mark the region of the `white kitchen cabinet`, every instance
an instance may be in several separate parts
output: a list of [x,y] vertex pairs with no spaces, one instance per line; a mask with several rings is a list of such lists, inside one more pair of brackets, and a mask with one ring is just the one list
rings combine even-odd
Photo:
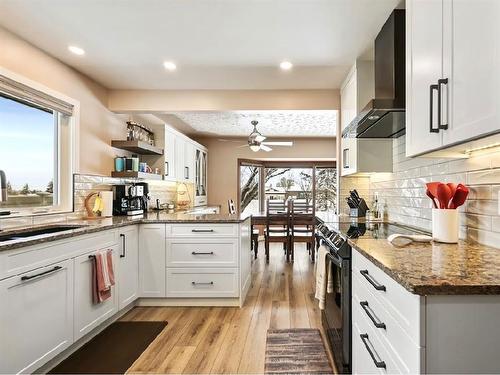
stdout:
[[118,281],[119,309],[123,309],[138,298],[139,268],[139,251],[138,249],[139,245],[138,230],[137,226],[129,226],[131,227],[126,227],[119,231],[119,254],[118,277]]
[[164,163],[164,179],[170,181],[176,181],[177,172],[176,163],[176,150],[175,146],[177,137],[176,133],[170,129],[166,127],[165,130],[165,145],[164,154],[165,158]]
[[67,260],[47,266],[32,270],[23,274],[11,277],[0,282],[0,373],[29,373],[35,370],[71,345],[73,341],[73,264],[72,260]]
[[141,297],[165,297],[166,293],[166,224],[145,224],[139,226],[139,241],[140,245],[139,258],[139,288]]
[[176,157],[175,158],[176,180],[184,182],[187,180],[187,176],[185,166],[185,147],[186,141],[182,136],[177,136],[175,143],[175,153]]
[[496,0],[436,0],[432,1],[408,0],[406,4],[407,26],[406,34],[407,84],[406,141],[406,156],[414,156],[442,149],[500,131],[500,95],[497,89],[500,82],[500,72],[498,68],[500,61],[500,27],[498,23],[500,16],[500,3]]
[[74,335],[75,341],[91,331],[113,315],[118,311],[118,306],[117,285],[111,287],[111,297],[100,303],[94,304],[92,298],[92,256],[101,251],[112,250],[113,254],[113,264],[116,282],[116,278],[119,273],[118,266],[118,245],[105,247],[95,251],[79,256],[74,259],[75,288],[74,295]]
[[184,147],[184,178],[185,182],[193,183],[194,185],[195,181],[195,146],[190,140],[186,140]]
[[[341,155],[341,176],[345,176],[354,175],[359,173],[382,172],[392,172],[393,165],[392,160],[392,139],[367,139],[347,137],[340,138]],[[358,60],[352,68],[341,87],[341,123],[342,131],[351,123],[360,112],[374,97],[374,61],[368,61]]]

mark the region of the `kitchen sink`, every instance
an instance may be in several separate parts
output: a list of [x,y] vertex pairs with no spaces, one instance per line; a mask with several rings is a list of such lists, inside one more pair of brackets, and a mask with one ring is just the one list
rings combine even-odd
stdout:
[[0,242],[10,241],[15,240],[28,238],[38,236],[55,233],[77,229],[86,226],[84,225],[50,225],[50,226],[34,228],[35,229],[21,229],[18,231],[11,231],[2,235],[0,231]]

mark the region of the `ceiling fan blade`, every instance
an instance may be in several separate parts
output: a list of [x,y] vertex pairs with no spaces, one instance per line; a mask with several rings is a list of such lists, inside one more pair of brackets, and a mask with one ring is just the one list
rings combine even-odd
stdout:
[[240,140],[228,139],[218,138],[217,140],[221,142],[226,142],[239,143],[243,142]]
[[263,142],[261,143],[266,145],[281,146],[293,146],[293,142],[291,141],[274,141],[276,142],[271,141],[269,142]]
[[243,145],[235,146],[237,148],[241,148],[248,147],[248,144],[241,144]]
[[265,140],[267,138],[264,136],[259,134],[259,135],[256,136],[255,139],[257,142],[261,142]]
[[272,151],[272,148],[269,147],[263,144],[261,144],[260,147],[263,151],[269,152]]

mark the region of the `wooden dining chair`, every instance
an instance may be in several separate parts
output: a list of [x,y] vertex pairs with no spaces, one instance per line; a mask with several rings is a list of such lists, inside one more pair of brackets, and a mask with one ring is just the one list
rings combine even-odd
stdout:
[[264,234],[265,240],[266,263],[269,263],[269,247],[270,243],[282,243],[284,251],[288,262],[289,236],[290,232],[289,211],[286,202],[281,200],[280,201],[274,200],[267,200],[266,211],[266,226]]
[[292,263],[294,260],[294,251],[295,243],[305,243],[313,264],[315,260],[315,229],[316,225],[315,208],[311,201],[305,200],[292,201],[290,205],[290,231],[291,233],[289,250]]

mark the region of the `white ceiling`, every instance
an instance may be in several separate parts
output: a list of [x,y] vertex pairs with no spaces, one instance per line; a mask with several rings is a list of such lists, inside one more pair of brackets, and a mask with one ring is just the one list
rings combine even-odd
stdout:
[[[130,0],[0,0],[0,24],[11,31],[110,88],[119,89],[283,89],[338,88],[348,69],[357,57],[369,50],[376,35],[393,8],[397,7],[399,0]],[[69,43],[86,49],[86,56],[79,57],[71,54],[67,49]],[[170,74],[161,66],[164,60],[172,60],[178,65],[178,70]],[[277,64],[284,59],[292,61],[295,67],[289,72],[280,71]]]
[[251,121],[256,119],[259,123],[257,128],[262,135],[273,137],[333,137],[336,135],[337,117],[337,111],[333,110],[290,110],[286,111],[241,111],[219,112],[206,111],[190,112],[172,112],[171,114],[192,128],[198,135],[219,136],[247,136],[252,132],[253,128]]

